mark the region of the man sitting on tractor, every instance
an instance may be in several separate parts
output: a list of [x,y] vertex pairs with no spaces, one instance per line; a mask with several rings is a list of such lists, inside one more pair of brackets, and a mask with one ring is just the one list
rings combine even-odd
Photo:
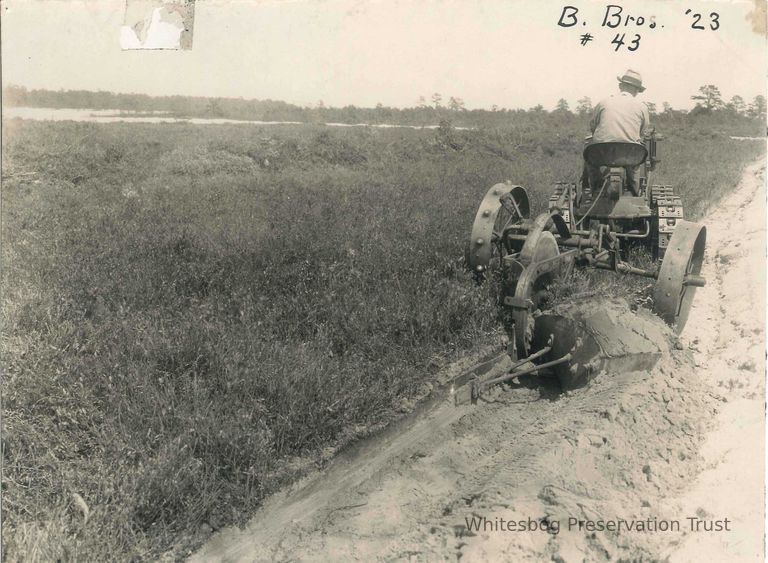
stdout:
[[[636,98],[637,94],[644,91],[640,74],[630,68],[623,76],[618,77],[620,94],[610,96],[599,102],[595,108],[590,123],[591,136],[587,137],[587,144],[613,142],[636,143],[643,144],[645,133],[650,130],[650,118],[647,106]],[[588,178],[593,188],[601,185],[602,177],[600,167],[595,167],[585,162],[582,184],[586,187],[586,182]],[[638,178],[640,166],[627,167],[627,176],[629,185],[633,191],[637,191],[639,184]]]

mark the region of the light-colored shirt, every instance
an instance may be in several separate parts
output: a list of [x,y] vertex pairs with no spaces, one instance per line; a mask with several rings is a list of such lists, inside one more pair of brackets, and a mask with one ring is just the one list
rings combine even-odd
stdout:
[[646,131],[650,126],[650,116],[646,105],[627,92],[621,92],[620,94],[612,95],[598,103],[594,110],[593,116],[590,122],[590,129],[592,133],[591,143],[614,142],[624,142],[643,143],[643,138]]

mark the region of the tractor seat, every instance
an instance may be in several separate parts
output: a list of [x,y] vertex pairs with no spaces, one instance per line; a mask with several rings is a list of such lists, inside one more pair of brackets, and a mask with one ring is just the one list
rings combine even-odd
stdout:
[[646,160],[648,152],[645,146],[637,143],[615,142],[606,142],[590,144],[584,149],[583,156],[586,162],[593,166],[619,166],[623,167],[628,166],[637,166],[641,164]]

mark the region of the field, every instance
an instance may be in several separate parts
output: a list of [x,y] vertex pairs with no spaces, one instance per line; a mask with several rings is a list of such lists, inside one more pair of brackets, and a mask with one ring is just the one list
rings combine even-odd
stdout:
[[[502,331],[490,286],[477,287],[463,270],[463,248],[479,200],[491,184],[508,179],[528,187],[535,211],[541,210],[555,180],[577,181],[585,119],[553,115],[521,115],[519,125],[462,132],[445,125],[436,131],[355,129],[335,130],[320,125],[273,127],[6,122],[5,126],[2,205],[3,269],[3,541],[8,559],[124,560],[156,558],[183,536],[197,542],[199,528],[243,521],[265,496],[325,460],[345,444],[407,411],[427,391],[444,365],[498,339]],[[690,218],[698,218],[738,181],[743,167],[763,152],[763,143],[731,140],[728,135],[760,135],[765,127],[750,121],[729,122],[716,115],[676,116],[655,122],[667,138],[660,146],[662,163],[654,182],[677,185]]]

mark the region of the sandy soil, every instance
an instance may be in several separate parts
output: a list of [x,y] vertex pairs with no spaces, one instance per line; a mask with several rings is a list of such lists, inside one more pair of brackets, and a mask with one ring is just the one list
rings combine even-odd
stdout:
[[[677,341],[657,318],[641,310],[634,314],[621,304],[603,304],[606,311],[624,323],[630,322],[646,347],[652,341],[658,352],[653,369],[607,369],[586,388],[560,396],[551,385],[526,385],[496,390],[485,403],[456,407],[448,394],[440,395],[401,422],[343,453],[327,469],[270,498],[245,529],[220,529],[191,560],[196,561],[311,560],[542,560],[565,561],[669,558],[674,561],[762,560],[764,446],[763,397],[765,282],[765,193],[760,165],[747,169],[741,187],[707,218],[708,248],[704,272],[709,284],[698,291],[687,328]],[[586,529],[601,520],[623,528],[619,530]],[[690,530],[695,517],[700,531]],[[502,373],[505,363],[492,368]]]
[[747,168],[741,187],[709,216],[707,223],[709,254],[703,273],[712,283],[698,291],[696,304],[682,337],[693,350],[697,370],[696,375],[723,396],[716,427],[707,437],[701,452],[707,468],[678,503],[688,512],[697,511],[733,520],[733,533],[692,534],[680,549],[671,554],[671,561],[762,561],[764,552],[765,406],[764,396],[766,283],[765,259],[766,247],[765,168],[757,165]]

